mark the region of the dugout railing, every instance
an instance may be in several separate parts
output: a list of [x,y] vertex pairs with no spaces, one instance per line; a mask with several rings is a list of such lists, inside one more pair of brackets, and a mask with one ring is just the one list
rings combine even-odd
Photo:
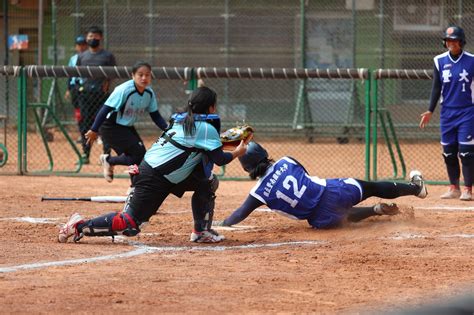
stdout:
[[[278,83],[295,91],[293,96],[282,106],[292,114],[287,116],[289,123],[283,123],[273,118],[279,115],[280,108],[274,105],[274,100],[269,100],[270,106],[264,102],[248,105],[249,111],[257,108],[264,110],[265,116],[274,122],[262,121],[259,117],[245,121],[257,127],[257,139],[262,139],[268,136],[278,149],[281,145],[277,142],[288,139],[292,144],[294,139],[308,143],[312,136],[334,137],[338,135],[349,136],[343,132],[352,122],[340,122],[316,123],[298,119],[299,111],[308,110],[308,105],[304,99],[304,88],[307,80],[323,80],[329,84],[342,80],[359,83],[364,107],[363,121],[358,126],[363,132],[356,136],[363,142],[357,160],[361,160],[359,177],[369,178],[369,151],[370,135],[367,122],[370,118],[370,74],[368,69],[298,69],[276,68],[271,69],[259,68],[255,69],[245,68],[163,68],[153,68],[154,79],[158,79],[160,87],[168,81],[177,81],[180,86],[186,83],[186,91],[196,87],[198,80],[204,79],[207,84],[221,91],[225,88],[218,85],[227,80],[232,84],[246,82],[252,86],[263,83],[275,85],[278,92]],[[49,66],[27,66],[17,71],[19,92],[18,99],[18,133],[19,137],[18,152],[18,174],[64,174],[84,176],[100,176],[100,166],[83,170],[77,146],[68,134],[71,129],[67,122],[60,119],[60,115],[52,89],[56,89],[59,85],[53,81],[50,85],[50,89],[44,102],[30,101],[28,94],[34,79],[52,80],[76,76],[87,77],[130,78],[131,67],[77,67]],[[49,139],[48,131],[56,130],[56,135],[65,139],[61,144],[64,150],[68,150],[67,159],[77,161],[66,169],[58,162],[56,157],[61,149],[55,140]],[[333,153],[327,150],[318,156],[318,168],[331,174],[331,168],[339,172],[345,172],[344,168],[336,168],[332,165],[326,166],[326,159]],[[247,178],[243,172],[237,173],[232,170],[222,170],[218,173],[225,178],[234,179]],[[223,129],[236,124],[236,116],[228,115],[223,121]],[[312,158],[311,154],[298,149],[283,151],[282,155],[298,154]],[[36,148],[29,143],[34,137]],[[226,100],[221,98],[220,105]],[[146,122],[145,128],[151,124]],[[348,102],[347,107],[353,106]],[[182,99],[188,97],[184,94]],[[39,163],[43,166],[38,168]]]
[[[291,155],[308,156],[306,164],[310,163],[310,172],[319,175],[326,170],[329,176],[347,176],[362,177],[369,180],[376,180],[380,178],[406,179],[407,168],[413,168],[412,160],[405,158],[405,149],[398,136],[400,128],[414,130],[417,125],[418,112],[414,114],[415,120],[407,124],[394,121],[391,101],[387,101],[387,91],[381,96],[379,85],[383,80],[426,80],[430,78],[430,71],[422,70],[394,70],[342,69],[234,68],[189,68],[157,67],[153,70],[153,78],[159,80],[159,85],[165,85],[168,81],[180,86],[186,86],[185,90],[189,91],[197,86],[199,80],[204,80],[205,84],[217,89],[220,97],[225,89],[221,86],[225,81],[232,89],[232,84],[239,83],[241,88],[246,84],[258,86],[260,81],[271,82],[278,88],[278,82],[286,86],[291,85],[295,91],[287,105],[293,106],[285,122],[277,121],[277,107],[273,108],[264,103],[247,106],[249,111],[260,107],[272,121],[257,118],[245,121],[257,127],[256,140],[265,142],[270,137],[273,151],[281,151],[283,155]],[[27,95],[33,79],[59,79],[74,76],[91,77],[130,78],[131,67],[74,67],[52,66],[5,67],[1,74],[16,77],[18,86],[18,113],[17,120],[18,138],[17,151],[17,174],[59,174],[77,176],[101,176],[100,166],[95,165],[84,170],[77,145],[69,134],[68,122],[59,117],[53,95],[60,85],[52,82],[46,102],[29,101]],[[330,122],[324,123],[301,119],[308,112],[307,89],[307,82],[313,80],[312,86],[323,80],[328,84],[341,80],[360,83],[356,87],[363,103],[363,121],[355,123],[350,121]],[[363,165],[357,168],[363,169],[363,173],[355,174],[351,167],[345,169],[343,165],[337,165],[336,160],[341,154],[349,159],[354,155],[363,160]],[[77,161],[65,170],[55,159],[56,151],[70,147],[66,159]],[[286,137],[291,142],[302,141],[308,152],[300,150],[298,145],[289,151],[284,148],[280,149],[279,141],[284,141]],[[225,179],[239,179],[246,178],[245,174],[223,168],[217,173]],[[328,138],[332,149],[339,148],[337,152],[313,153],[310,148],[325,145]],[[64,139],[61,144],[51,143],[47,130],[55,129]],[[233,115],[223,119],[223,128],[229,127],[238,122]],[[42,147],[29,147],[28,141],[34,135]],[[363,138],[363,152],[349,146]],[[355,126],[364,132],[347,135],[343,132]],[[31,161],[41,155],[41,167],[31,167]],[[339,141],[339,136],[349,136],[351,141],[347,146]],[[142,130],[148,130],[151,123],[141,123]],[[219,106],[226,103],[232,100],[219,98]],[[8,157],[11,141],[6,147],[4,156]],[[346,104],[353,111],[354,103]],[[325,104],[331,110],[331,104]],[[407,139],[403,136],[402,143]],[[324,137],[317,137],[322,133]]]

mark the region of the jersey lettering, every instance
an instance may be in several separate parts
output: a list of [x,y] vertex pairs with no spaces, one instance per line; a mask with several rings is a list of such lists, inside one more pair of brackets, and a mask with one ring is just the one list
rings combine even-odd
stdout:
[[463,70],[460,74],[459,72],[460,79],[458,80],[461,81],[469,82],[469,79],[466,77],[470,74],[464,69]]
[[315,182],[306,172],[304,168],[297,162],[289,157],[285,157],[275,162],[272,166],[251,191],[250,194],[265,204],[271,209],[280,211],[297,218],[301,219],[305,219],[312,215],[324,191],[325,181],[321,181],[321,183]]
[[452,76],[450,71],[449,69],[447,70],[443,70],[442,75],[443,79],[443,83],[449,83],[450,81],[450,77]]
[[474,55],[468,52],[464,51],[455,59],[453,59],[449,52],[442,53],[434,58],[436,68],[439,69],[439,78],[442,84],[441,88],[440,103],[443,106],[450,108],[463,108],[471,106],[474,106],[472,84],[474,71]]

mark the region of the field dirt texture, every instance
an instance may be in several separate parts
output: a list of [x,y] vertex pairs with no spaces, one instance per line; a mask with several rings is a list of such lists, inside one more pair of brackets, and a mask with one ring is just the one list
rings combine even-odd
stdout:
[[[41,201],[41,197],[82,197],[106,195],[124,196],[129,184],[128,179],[120,178],[109,184],[102,178],[0,176],[0,313],[112,313],[123,312],[146,313],[307,313],[330,314],[378,313],[420,306],[426,303],[445,301],[460,295],[472,294],[474,289],[474,202],[438,199],[446,187],[428,186],[429,196],[424,200],[414,197],[400,197],[396,201],[402,212],[392,217],[376,217],[330,230],[314,230],[304,221],[295,221],[262,208],[233,229],[218,229],[227,239],[220,244],[197,244],[188,242],[192,229],[191,192],[180,199],[170,196],[140,235],[132,238],[116,237],[114,242],[108,237],[84,238],[78,243],[57,243],[58,224],[66,221],[73,212],[78,212],[87,218],[122,209],[123,204],[64,201]],[[221,181],[217,194],[215,220],[222,220],[239,206],[255,183],[250,181]],[[371,205],[383,200],[371,198],[361,205]]]

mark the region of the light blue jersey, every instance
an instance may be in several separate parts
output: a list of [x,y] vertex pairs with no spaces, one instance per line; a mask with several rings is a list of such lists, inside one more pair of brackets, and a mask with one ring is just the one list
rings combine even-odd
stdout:
[[[78,56],[80,55],[76,54],[72,56],[71,56],[70,60],[69,58],[68,66],[73,67],[77,65]],[[69,85],[72,86],[74,86],[76,83],[81,85],[83,82],[84,81],[80,78],[76,77],[71,77],[69,81]]]
[[[144,159],[152,168],[159,168],[164,177],[171,182],[176,184],[187,178],[198,164],[203,161],[203,153],[199,152],[195,152],[189,153],[177,147],[173,144],[160,137],[146,153]],[[203,121],[195,121],[196,130],[194,136],[184,136],[183,124],[179,123],[174,123],[171,129],[166,132],[172,139],[181,145],[190,148],[196,148],[205,151],[212,151],[222,146],[218,132],[210,123]]]
[[463,51],[457,60],[453,60],[448,51],[433,58],[437,70],[439,71],[441,84],[441,94],[440,103],[443,107],[452,108],[457,108],[473,106],[474,104],[474,85],[473,81],[474,71],[474,55],[470,53]]
[[104,104],[115,109],[106,116],[109,118],[116,113],[116,118],[115,122],[120,125],[127,126],[133,126],[140,114],[146,111],[150,113],[158,110],[158,106],[155,94],[151,88],[147,87],[141,95],[137,90],[133,80],[129,80],[116,87]]
[[298,219],[307,219],[315,210],[325,189],[326,181],[315,177],[309,176],[305,170],[300,164],[289,157],[283,157],[272,165],[267,171],[265,175],[260,179],[250,193],[254,197],[265,204],[271,209],[291,217]]

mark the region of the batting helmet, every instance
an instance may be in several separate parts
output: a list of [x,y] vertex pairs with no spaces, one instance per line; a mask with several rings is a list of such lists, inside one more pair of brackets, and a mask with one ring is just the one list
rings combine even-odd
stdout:
[[86,45],[87,43],[85,38],[83,38],[85,37],[81,35],[77,37],[76,36],[75,43],[75,44],[82,45]]
[[268,155],[267,151],[260,145],[257,143],[252,141],[248,145],[246,153],[242,156],[238,158],[244,170],[249,173],[257,167],[259,163],[267,159]]
[[445,30],[443,38],[443,45],[446,49],[446,40],[450,39],[453,40],[459,40],[460,42],[461,47],[463,47],[466,43],[464,30],[461,27],[453,25],[454,26],[450,26]]

